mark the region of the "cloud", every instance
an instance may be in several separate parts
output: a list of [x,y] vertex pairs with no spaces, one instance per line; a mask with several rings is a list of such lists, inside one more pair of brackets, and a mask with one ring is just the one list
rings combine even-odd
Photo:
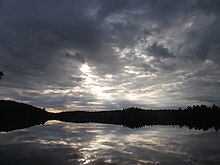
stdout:
[[[10,1],[2,0],[1,4],[0,25],[0,67],[6,76],[1,80],[1,99],[8,98],[31,103],[40,106],[58,107],[64,109],[71,104],[81,107],[94,108],[90,103],[86,103],[87,97],[99,107],[110,107],[114,104],[116,108],[123,107],[125,101],[136,105],[158,107],[180,106],[182,103],[187,104],[202,103],[202,102],[219,104],[219,96],[214,92],[220,76],[220,61],[218,53],[220,40],[219,36],[220,23],[219,4],[218,0],[186,1],[177,0],[163,1],[144,1],[140,0],[136,2],[128,0],[105,1],[101,0],[93,1],[72,1],[66,0],[61,2],[57,0],[53,1],[48,0],[37,2],[33,0],[27,1],[22,0],[18,2],[14,0]],[[203,81],[209,82],[208,94],[201,96],[200,91],[204,88]],[[83,73],[80,69],[85,63],[91,70],[90,76]],[[180,84],[168,93],[165,88],[166,84]],[[194,89],[191,95],[194,99],[188,99],[187,94]],[[59,95],[51,95],[55,92],[61,91]],[[213,102],[209,99],[212,94]],[[48,104],[45,100],[50,100]],[[154,84],[155,88],[151,88]]]
[[74,54],[68,52],[63,55],[68,59],[76,60],[80,62],[81,63],[85,63],[85,57],[78,52],[77,52]]
[[156,56],[160,58],[171,58],[175,56],[171,53],[170,53],[168,49],[164,48],[164,47],[163,45],[159,45],[155,43],[153,43],[148,49],[149,53],[154,56]]

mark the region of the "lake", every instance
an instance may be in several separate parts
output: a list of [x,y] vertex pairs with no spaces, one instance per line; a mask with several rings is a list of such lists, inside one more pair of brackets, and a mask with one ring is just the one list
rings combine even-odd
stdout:
[[220,137],[220,131],[216,132],[213,128],[206,131],[198,131],[184,127],[183,128],[168,126],[161,126],[145,127],[137,129],[128,128],[118,125],[114,125],[90,123],[78,124],[80,123],[67,123],[55,121],[50,121],[42,125],[34,126],[29,128],[17,130],[10,132],[0,132],[0,165],[74,165],[125,165],[136,164],[140,165],[145,164],[153,165],[190,164],[196,165],[203,164],[205,165],[220,164],[220,145],[219,141]]

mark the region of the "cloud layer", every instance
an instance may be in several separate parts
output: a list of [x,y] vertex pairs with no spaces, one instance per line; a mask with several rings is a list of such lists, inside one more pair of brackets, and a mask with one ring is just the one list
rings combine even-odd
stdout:
[[67,110],[80,109],[84,110],[101,109],[115,109],[133,106],[148,108],[166,108],[197,104],[220,104],[220,55],[220,2],[216,0],[185,0],[151,0],[143,1],[115,0],[109,1],[97,0],[93,1],[85,0],[74,1],[66,0],[62,1],[56,0],[37,1],[33,0],[10,1],[2,0],[0,4],[0,70],[4,71],[4,76],[0,83],[0,99],[12,99],[40,106],[58,110]]

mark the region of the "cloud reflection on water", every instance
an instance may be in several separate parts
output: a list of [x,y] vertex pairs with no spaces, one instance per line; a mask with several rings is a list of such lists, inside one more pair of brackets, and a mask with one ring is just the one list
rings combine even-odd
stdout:
[[131,129],[120,126],[89,123],[89,124],[66,123],[56,122],[50,122],[43,126],[36,126],[31,128],[5,133],[0,133],[0,164],[20,164],[24,165],[29,164],[39,164],[56,165],[60,164],[64,165],[75,164],[86,164],[84,165],[101,164],[121,164],[119,165],[128,164],[147,164],[151,165],[156,164],[163,164],[167,165],[175,163],[176,164],[220,164],[220,145],[218,141],[220,133],[212,130],[206,132],[200,131],[190,130],[186,128],[180,129],[176,127],[167,127],[163,126],[147,127],[139,129]]

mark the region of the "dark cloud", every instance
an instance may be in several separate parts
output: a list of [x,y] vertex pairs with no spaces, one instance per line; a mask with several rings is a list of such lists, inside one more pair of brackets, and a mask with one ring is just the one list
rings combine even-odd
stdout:
[[100,5],[100,9],[97,12],[98,16],[104,19],[105,18],[110,15],[115,13],[119,13],[121,12],[128,7],[129,7],[129,1],[123,0],[117,0],[109,1],[105,2],[101,0],[100,2],[99,0]]
[[170,53],[168,49],[166,49],[163,45],[159,45],[155,43],[153,43],[147,50],[149,51],[150,55],[155,56],[161,58],[171,58],[176,57],[171,53]]
[[82,63],[85,63],[85,57],[78,52],[77,51],[74,55],[67,52],[67,53],[64,54],[65,57],[69,59],[76,60]]

